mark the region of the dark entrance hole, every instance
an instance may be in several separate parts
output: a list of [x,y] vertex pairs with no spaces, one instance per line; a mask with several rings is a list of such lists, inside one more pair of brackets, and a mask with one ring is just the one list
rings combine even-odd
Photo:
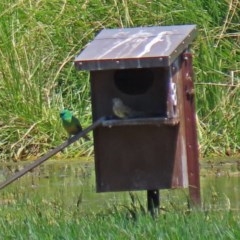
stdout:
[[131,95],[143,94],[152,86],[154,78],[154,76],[153,72],[149,69],[128,69],[124,70],[118,70],[115,72],[114,79],[116,85],[118,89],[124,93]]

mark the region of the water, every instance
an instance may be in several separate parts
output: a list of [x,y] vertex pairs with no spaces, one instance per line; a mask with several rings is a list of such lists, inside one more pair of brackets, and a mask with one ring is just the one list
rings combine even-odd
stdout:
[[240,209],[240,202],[239,204],[240,196],[240,162],[236,159],[221,159],[218,161],[208,161],[201,164],[201,184],[203,203],[209,208],[214,208],[223,209],[230,208],[235,210]]
[[[95,193],[95,180],[94,165],[92,161],[86,161],[86,162],[74,160],[69,161],[57,160],[50,160],[27,174],[4,189],[0,193],[0,204],[12,203],[16,203],[19,194],[28,201],[37,197],[43,201],[51,201],[60,200],[69,206],[78,207],[85,211],[98,211],[113,205],[120,205],[125,206],[129,204],[131,200],[129,193],[127,192]],[[240,174],[238,162],[234,160],[229,161],[217,162],[216,164],[210,161],[201,163],[201,186],[202,204],[205,209],[240,209],[239,197],[240,191]],[[181,206],[187,205],[187,198],[188,194],[187,190],[180,189],[180,190],[160,190],[161,200],[161,206],[169,207],[169,204]],[[0,170],[0,181],[2,181],[24,166],[22,165],[15,164],[2,166]],[[140,201],[143,206],[146,206],[146,191],[139,191],[133,193]]]

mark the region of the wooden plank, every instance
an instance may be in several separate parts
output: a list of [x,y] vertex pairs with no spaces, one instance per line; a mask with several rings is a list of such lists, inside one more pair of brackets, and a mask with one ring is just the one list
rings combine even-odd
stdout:
[[188,126],[185,128],[186,136],[186,141],[188,173],[189,188],[190,198],[193,204],[200,206],[201,202],[200,185],[200,178],[199,159],[199,155],[197,137],[196,115],[195,108],[194,84],[193,80],[192,57],[192,53],[187,52],[183,54],[184,60],[182,65],[183,81],[185,91],[184,96],[185,126]]
[[105,118],[101,118],[96,121],[90,126],[81,132],[74,136],[55,148],[36,160],[35,161],[16,173],[0,184],[0,189],[2,189],[4,188],[27,173],[47,160],[51,157],[58,153],[60,151],[67,147],[76,141],[80,138],[86,135],[86,134],[100,125],[101,125]]
[[168,26],[146,27],[133,28],[111,29],[105,29],[100,32],[93,41],[89,43],[85,49],[76,57],[75,62],[76,66],[80,69],[93,70],[114,69],[131,68],[156,67],[163,66],[169,66],[192,41],[196,35],[196,25],[180,25],[178,26]]
[[132,125],[130,126],[137,125],[157,125],[155,126],[162,125],[168,125],[173,126],[179,124],[179,118],[170,118],[160,117],[157,117],[153,118],[144,118],[126,119],[119,119],[107,120],[103,122],[102,126],[110,127],[115,126],[127,126]]

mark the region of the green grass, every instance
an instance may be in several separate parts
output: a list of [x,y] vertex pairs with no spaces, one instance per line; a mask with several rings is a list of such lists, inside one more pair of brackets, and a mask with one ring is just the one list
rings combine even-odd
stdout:
[[[160,214],[153,219],[146,210],[146,191],[140,191],[128,193],[96,193],[92,186],[95,182],[93,164],[88,162],[72,161],[65,161],[50,161],[25,176],[6,188],[0,191],[0,239],[105,239],[197,239],[224,239],[239,239],[240,235],[239,223],[240,224],[238,192],[238,183],[234,177],[222,177],[206,176],[206,172],[211,169],[210,164],[205,170],[202,185],[202,208],[189,208],[188,189],[181,189],[161,190]],[[20,163],[14,163],[10,169],[12,171],[20,167]],[[5,176],[2,170],[1,179]],[[220,166],[216,164],[212,170]],[[229,163],[224,166],[230,168]],[[228,192],[234,192],[233,196]]]
[[[240,45],[239,25],[240,19],[238,1],[197,0],[193,1],[182,0],[178,1],[144,0],[79,0],[60,1],[52,0],[1,0],[0,5],[0,132],[0,161],[23,160],[41,154],[66,139],[66,135],[59,122],[59,112],[63,107],[70,108],[81,120],[84,127],[88,126],[91,122],[90,92],[87,72],[77,72],[73,65],[73,59],[86,44],[103,28],[183,24],[197,24],[199,33],[193,45],[195,81],[196,85],[196,99],[201,156],[224,155],[229,149],[232,154],[239,154],[240,129],[239,114]],[[31,198],[25,193],[13,198],[15,202],[11,202],[11,196],[6,195],[4,199],[9,199],[9,204],[0,200],[0,239],[147,239],[240,239],[240,218],[238,213],[231,210],[184,210],[167,207],[157,219],[153,220],[150,216],[142,213],[137,208],[137,219],[133,221],[131,213],[132,206],[112,206],[99,212],[87,212],[65,202],[60,195],[53,200],[41,197]],[[70,156],[84,156],[92,153],[92,144],[86,142],[79,147],[77,143],[63,154]]]
[[37,201],[27,199],[12,206],[11,204],[1,207],[1,216],[0,225],[1,229],[0,236],[1,239],[147,239],[207,239],[239,239],[240,235],[239,225],[240,218],[238,213],[231,211],[208,211],[194,210],[186,212],[173,210],[166,212],[162,212],[158,217],[154,219],[148,214],[138,213],[135,220],[130,217],[128,211],[120,207],[116,207],[112,206],[100,212],[94,213],[88,213],[80,211],[76,206],[66,207],[61,200],[47,201],[38,199]]
[[[239,22],[239,1],[224,1],[218,2],[214,0],[180,1],[155,1],[136,0],[132,1],[100,0],[63,1],[3,0],[0,4],[0,100],[1,111],[0,116],[0,158],[4,160],[19,160],[40,154],[63,141],[67,137],[60,124],[58,113],[63,107],[70,108],[76,115],[80,117],[84,127],[91,123],[91,113],[88,72],[77,72],[72,63],[74,58],[85,45],[103,28],[108,28],[159,25],[188,24],[197,24],[199,33],[197,39],[193,45],[197,111],[198,115],[199,137],[202,156],[216,155],[223,155],[227,150],[236,155],[239,151],[240,136],[237,130],[240,126],[238,119],[240,63]],[[92,151],[91,144],[86,143],[79,153],[79,148],[72,146],[68,154],[73,157],[76,152],[81,155],[89,155]]]

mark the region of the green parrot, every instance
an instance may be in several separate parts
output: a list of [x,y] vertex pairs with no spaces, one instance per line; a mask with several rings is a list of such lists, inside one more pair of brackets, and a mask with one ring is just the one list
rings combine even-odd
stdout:
[[[62,123],[64,128],[67,132],[69,135],[70,138],[72,136],[70,135],[75,135],[82,131],[82,127],[78,119],[74,116],[73,115],[69,110],[65,109],[60,112],[60,118],[62,119]],[[86,136],[83,137],[87,140],[91,140]]]

